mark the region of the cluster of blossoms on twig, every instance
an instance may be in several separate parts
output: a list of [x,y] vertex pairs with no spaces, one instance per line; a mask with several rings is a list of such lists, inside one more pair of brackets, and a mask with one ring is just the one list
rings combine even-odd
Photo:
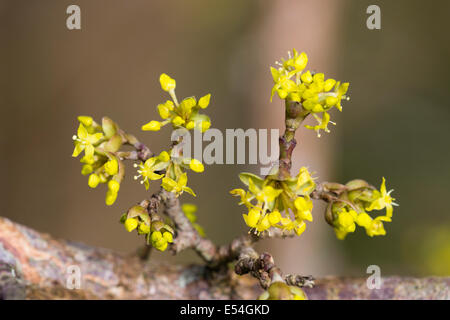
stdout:
[[[81,116],[77,118],[80,123],[77,135],[73,137],[75,145],[73,156],[76,157],[84,151],[84,155],[81,159],[83,175],[89,175],[88,184],[91,188],[95,188],[100,183],[106,183],[108,187],[106,198],[106,204],[111,205],[115,202],[125,171],[122,160],[126,159],[137,160],[134,166],[137,172],[133,179],[139,180],[148,191],[151,181],[161,180],[160,187],[178,196],[185,192],[196,196],[193,190],[187,186],[187,169],[199,173],[205,171],[202,163],[196,159],[184,157],[181,149],[182,138],[172,144],[171,148],[156,155],[151,154],[147,149],[144,157],[142,151],[143,146],[135,137],[124,132],[110,119],[105,116],[102,120],[102,125],[97,124],[90,116]],[[176,81],[163,73],[160,77],[161,88],[168,93],[172,99],[158,105],[157,109],[164,122],[152,121],[142,126],[143,131],[157,131],[167,124],[171,123],[174,130],[178,129],[206,131],[210,128],[211,122],[208,116],[199,112],[207,108],[210,102],[210,94],[205,95],[197,101],[195,97],[189,97],[184,99],[179,103],[175,93]],[[161,251],[167,250],[168,244],[173,242],[174,230],[170,223],[166,223],[156,212],[149,214],[147,209],[141,206],[133,206],[127,212],[123,214],[120,220],[129,232],[136,230],[139,235],[145,235],[148,244]],[[184,206],[183,210],[197,231],[204,233],[200,226],[195,221],[195,211],[192,206]],[[122,144],[129,144],[138,149],[137,154],[121,151]]]
[[[324,73],[316,73],[309,71],[304,72],[308,61],[306,53],[298,53],[294,48],[293,55],[289,52],[289,58],[285,60],[281,58],[281,62],[277,62],[278,68],[271,67],[271,71],[274,82],[271,94],[271,99],[276,92],[281,99],[290,101],[294,101],[302,104],[303,108],[317,120],[318,124],[313,126],[307,125],[304,127],[316,131],[320,138],[320,130],[324,130],[325,132],[329,132],[328,123],[336,124],[330,120],[330,116],[328,112],[331,108],[335,107],[342,112],[341,99],[347,99],[346,94],[350,83],[342,83],[331,78],[326,80]],[[320,112],[323,117],[319,117]]]
[[[321,186],[321,194],[318,194],[317,186],[307,169],[303,166],[297,176],[292,177],[290,173],[290,158],[295,143],[294,134],[300,123],[311,114],[320,123],[316,126],[306,126],[306,128],[315,130],[320,138],[320,129],[329,132],[327,127],[330,117],[327,111],[334,107],[342,111],[341,100],[345,98],[349,85],[333,79],[326,79],[323,73],[304,72],[308,61],[307,55],[303,52],[299,54],[294,48],[293,54],[277,63],[279,68],[271,68],[274,85],[271,94],[271,100],[275,93],[286,102],[286,131],[281,140],[280,163],[273,167],[269,175],[263,178],[250,173],[240,173],[240,179],[249,189],[232,189],[230,193],[239,197],[248,210],[243,216],[245,223],[258,235],[266,232],[270,235],[273,228],[281,229],[283,236],[292,234],[301,235],[306,229],[305,221],[313,221],[312,211],[313,205],[312,196],[329,202],[325,216],[328,223],[333,226],[338,239],[344,239],[347,234],[355,231],[357,225],[365,228],[367,236],[386,235],[383,222],[391,222],[394,202],[386,188],[384,178],[379,191],[363,180],[352,180],[346,186],[336,183],[326,183]],[[368,214],[372,211],[386,209],[386,214],[373,218]],[[317,113],[322,113],[322,119],[318,117]]]
[[[337,199],[329,203],[326,212],[326,220],[333,226],[338,239],[344,239],[347,234],[355,231],[356,225],[365,228],[366,234],[371,237],[386,234],[384,227],[383,222],[391,222],[393,210],[393,206],[398,205],[392,201],[396,200],[389,195],[392,191],[386,192],[385,180],[384,176],[379,191],[369,185],[366,181],[358,179],[350,181],[344,186],[335,183],[334,192],[338,195]],[[386,213],[378,216],[374,218],[370,216],[370,212],[383,210],[386,209]]]
[[[347,234],[355,231],[357,225],[364,228],[368,236],[386,235],[383,223],[391,221],[395,202],[387,190],[384,177],[379,191],[364,180],[356,179],[344,184],[317,181],[305,166],[295,175],[291,174],[291,156],[296,145],[295,134],[300,125],[310,115],[317,121],[317,125],[304,127],[316,131],[319,137],[321,130],[329,133],[330,111],[334,106],[342,112],[342,99],[348,100],[347,92],[350,84],[326,78],[324,74],[305,70],[309,58],[304,52],[300,53],[294,49],[287,59],[282,59],[271,71],[274,82],[270,100],[276,93],[285,103],[285,131],[279,140],[280,148],[279,161],[265,177],[243,172],[238,176],[247,189],[233,189],[229,193],[240,198],[240,205],[247,207],[242,219],[250,229],[248,235],[235,239],[228,245],[217,247],[206,237],[203,229],[197,222],[195,205],[186,203],[180,206],[178,197],[184,192],[197,196],[188,185],[188,170],[199,173],[205,171],[202,163],[183,154],[183,135],[178,136],[168,149],[155,154],[135,137],[125,132],[111,119],[104,117],[100,125],[88,116],[80,116],[77,134],[73,136],[75,147],[72,156],[77,157],[83,152],[81,173],[88,176],[88,187],[95,188],[100,184],[107,184],[106,204],[111,205],[115,202],[125,173],[124,159],[135,161],[136,174],[133,178],[149,189],[151,180],[159,182],[160,192],[130,208],[121,216],[120,221],[128,232],[134,231],[145,237],[148,246],[164,252],[168,247],[174,253],[193,247],[209,266],[225,265],[229,262],[236,261],[235,272],[240,275],[249,273],[258,279],[265,290],[259,299],[307,299],[300,287],[312,285],[312,277],[293,275],[284,276],[276,266],[271,255],[267,253],[259,255],[251,245],[260,238],[299,236],[306,230],[306,221],[313,222],[313,200],[322,200],[328,203],[324,218],[334,229],[338,239],[344,239]],[[162,121],[153,120],[141,126],[143,131],[157,131],[170,123],[173,129],[207,131],[211,125],[210,117],[200,112],[209,106],[211,95],[207,94],[198,99],[189,96],[179,102],[175,93],[176,81],[163,73],[159,79],[161,87],[172,99],[156,106]],[[134,151],[121,151],[123,145],[133,146]],[[164,206],[165,219],[158,211],[161,202]],[[385,209],[385,214],[376,216],[372,213]]]
[[298,235],[302,234],[306,227],[305,221],[312,221],[313,219],[311,212],[313,205],[310,195],[315,188],[315,182],[306,168],[302,167],[297,176],[286,179],[282,181],[278,180],[275,175],[269,176],[265,179],[250,173],[241,173],[239,177],[244,184],[248,187],[248,191],[241,189],[235,189],[229,192],[234,195],[240,196],[241,200],[240,204],[244,204],[248,208],[248,213],[243,214],[244,221],[255,233],[259,234],[266,231],[270,234],[270,228],[276,228],[281,229],[286,236],[293,232]]
[[78,128],[77,135],[73,136],[75,147],[72,156],[77,157],[80,153],[84,151],[84,156],[79,160],[83,164],[81,173],[84,175],[89,175],[88,182],[89,187],[96,188],[100,183],[107,184],[108,188],[105,201],[107,205],[112,205],[116,199],[120,188],[120,184],[124,177],[124,170],[121,162],[115,154],[128,138],[117,130],[117,125],[110,119],[104,116],[101,126],[88,116],[79,116],[78,119],[80,123]]

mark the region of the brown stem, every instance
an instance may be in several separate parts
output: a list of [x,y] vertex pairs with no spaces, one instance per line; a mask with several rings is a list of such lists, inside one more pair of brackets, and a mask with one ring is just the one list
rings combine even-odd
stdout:
[[310,113],[304,109],[300,103],[286,100],[285,107],[285,131],[283,135],[279,139],[280,156],[279,157],[279,167],[278,178],[282,180],[290,177],[290,171],[292,163],[291,159],[293,151],[297,143],[295,139],[295,133],[298,128],[303,121],[307,116]]
[[260,255],[252,248],[248,246],[248,248],[243,249],[235,266],[235,272],[239,275],[243,275],[249,273],[254,277],[259,280],[260,284],[263,289],[267,289],[275,279],[278,281],[282,280],[287,284],[302,287],[306,286],[311,287],[314,283],[312,276],[288,275],[284,277],[280,269],[275,265],[273,257],[268,253],[264,253]]

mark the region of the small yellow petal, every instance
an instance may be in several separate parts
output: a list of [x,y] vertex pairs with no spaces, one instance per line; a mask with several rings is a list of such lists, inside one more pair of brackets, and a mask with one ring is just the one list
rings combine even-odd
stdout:
[[148,123],[142,126],[141,129],[144,131],[159,131],[161,128],[161,123],[153,120]]
[[201,162],[196,159],[192,159],[189,165],[191,170],[192,170],[199,173],[204,171],[204,166]]
[[176,86],[176,81],[166,74],[164,73],[160,75],[160,83],[163,90],[166,91],[174,90]]
[[203,109],[207,108],[210,102],[210,100],[211,94],[208,94],[200,98],[199,102],[198,103],[199,107]]
[[89,187],[94,188],[96,188],[100,182],[100,177],[96,174],[94,173],[90,175],[88,179],[88,183]]
[[127,220],[126,218],[124,225],[125,229],[129,232],[133,231],[138,225],[138,220],[135,218],[128,218]]

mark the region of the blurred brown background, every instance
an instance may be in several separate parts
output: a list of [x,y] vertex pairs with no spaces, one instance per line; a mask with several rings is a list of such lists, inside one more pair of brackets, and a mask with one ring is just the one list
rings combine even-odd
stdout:
[[[343,241],[336,240],[332,229],[324,223],[320,204],[316,206],[315,219],[299,239],[261,243],[260,250],[271,250],[285,270],[315,274],[364,275],[368,265],[378,264],[384,274],[450,274],[450,222],[447,198],[450,191],[450,150],[448,146],[450,112],[448,100],[450,53],[447,18],[450,8],[449,1],[358,1],[354,0],[304,1],[137,1],[47,1],[2,0],[0,4],[1,68],[1,163],[3,170],[1,214],[18,222],[59,237],[131,253],[142,244],[143,239],[124,231],[118,220],[122,212],[148,195],[143,187],[133,181],[131,165],[114,207],[104,205],[105,188],[89,189],[86,177],[81,176],[79,162],[71,157],[73,147],[71,138],[77,128],[76,115],[87,114],[99,119],[106,114],[157,151],[166,147],[170,132],[167,128],[159,133],[140,132],[140,125],[157,117],[155,106],[167,98],[158,83],[159,74],[165,72],[177,79],[178,97],[212,93],[212,103],[208,111],[216,128],[282,128],[283,111],[279,100],[269,103],[271,80],[269,66],[294,47],[309,54],[310,67],[332,77],[350,82],[351,100],[344,104],[344,112],[331,114],[338,124],[330,133],[317,140],[314,133],[303,129],[298,133],[299,147],[295,156],[295,170],[304,165],[317,172],[321,180],[347,181],[360,176],[378,186],[383,175],[401,206],[394,213],[393,223],[386,224],[386,237],[368,238],[361,229]],[[190,174],[190,184],[199,197],[183,196],[183,200],[200,204],[199,219],[214,242],[224,243],[246,230],[236,201],[227,191],[240,185],[237,175],[243,170],[257,172],[258,166],[212,165],[201,175]],[[66,7],[74,3],[81,7],[82,30],[69,31],[66,27]],[[366,9],[371,3],[381,6],[381,30],[368,30]],[[177,257],[176,261],[195,261],[195,255],[188,253]],[[174,259],[165,254],[155,254],[155,259]]]

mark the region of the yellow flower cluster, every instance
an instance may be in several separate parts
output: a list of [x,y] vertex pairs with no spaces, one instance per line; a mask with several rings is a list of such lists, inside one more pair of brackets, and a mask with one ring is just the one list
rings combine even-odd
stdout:
[[199,234],[201,237],[205,237],[206,235],[204,230],[202,226],[200,226],[197,222],[197,217],[195,213],[197,212],[197,206],[193,204],[189,203],[184,203],[181,208],[183,212],[188,219],[191,223],[194,228]]
[[[327,111],[334,107],[342,111],[341,100],[348,99],[346,94],[350,83],[342,83],[333,79],[325,79],[324,73],[314,73],[310,71],[304,72],[308,61],[306,53],[298,53],[294,48],[293,55],[289,52],[289,59],[277,62],[278,68],[271,67],[271,71],[274,82],[271,94],[271,100],[276,92],[280,98],[301,103],[304,109],[316,119],[318,124],[313,126],[307,125],[304,127],[316,131],[319,137],[321,129],[329,133],[328,123],[336,124],[330,120],[330,116]],[[318,116],[321,112],[323,117]]]
[[190,97],[183,99],[179,104],[175,93],[176,81],[164,73],[160,75],[160,83],[163,90],[169,93],[173,101],[168,100],[164,103],[158,105],[157,108],[159,114],[163,121],[159,121],[153,120],[142,126],[142,130],[147,131],[159,131],[164,126],[172,122],[173,128],[185,128],[189,130],[196,128],[202,132],[206,131],[210,128],[211,124],[210,118],[204,114],[200,114],[199,111],[208,107],[211,95],[209,94],[202,97],[197,101],[195,97]]
[[305,220],[310,221],[314,220],[311,213],[313,205],[309,196],[315,188],[315,184],[310,174],[306,168],[302,167],[297,176],[284,180],[276,180],[268,176],[264,180],[258,176],[248,173],[241,173],[240,176],[241,181],[248,186],[248,191],[241,189],[234,189],[229,192],[234,195],[240,196],[241,200],[240,204],[244,204],[249,210],[247,214],[243,214],[244,222],[257,234],[264,232],[272,227],[281,229],[286,234],[293,232],[298,235],[302,234],[306,227]]
[[175,155],[171,156],[168,152],[173,153],[171,149],[169,152],[165,151],[161,152],[158,156],[152,157],[143,162],[134,165],[137,169],[138,174],[133,178],[136,180],[141,178],[141,184],[143,184],[148,191],[150,180],[157,180],[162,179],[161,186],[166,190],[174,193],[178,195],[182,194],[185,191],[194,196],[196,195],[191,188],[187,187],[187,174],[182,170],[186,169],[190,169],[195,172],[199,173],[204,171],[204,167],[202,163],[196,159],[186,158],[180,157]]
[[88,182],[89,187],[96,188],[100,183],[107,184],[108,189],[105,201],[107,205],[112,205],[117,198],[118,192],[120,188],[120,184],[123,178],[123,170],[120,170],[119,159],[111,153],[117,150],[122,143],[122,139],[115,133],[114,125],[110,119],[104,117],[102,126],[98,125],[90,116],[79,116],[78,119],[80,123],[77,134],[73,136],[75,147],[72,156],[77,157],[80,153],[84,151],[84,155],[80,161],[83,165],[81,172],[84,175],[89,175]]
[[141,206],[134,206],[128,210],[128,212],[122,215],[120,221],[128,232],[136,230],[139,235],[145,235],[148,244],[150,244],[159,251],[165,251],[168,246],[168,244],[173,242],[173,238],[174,230],[168,225],[159,220],[155,221],[152,221],[146,209]]
[[[369,187],[363,180],[353,180],[346,184],[348,191],[342,196],[348,201],[340,202],[335,202],[329,209],[333,218],[332,223],[334,227],[336,235],[338,239],[344,239],[347,234],[355,231],[356,225],[365,228],[367,235],[371,237],[386,234],[384,227],[383,222],[391,222],[393,211],[393,205],[397,205],[394,201],[390,194],[393,190],[386,192],[385,179],[383,176],[381,187],[379,191]],[[386,214],[373,218],[367,213],[376,210],[382,210],[386,208]]]

